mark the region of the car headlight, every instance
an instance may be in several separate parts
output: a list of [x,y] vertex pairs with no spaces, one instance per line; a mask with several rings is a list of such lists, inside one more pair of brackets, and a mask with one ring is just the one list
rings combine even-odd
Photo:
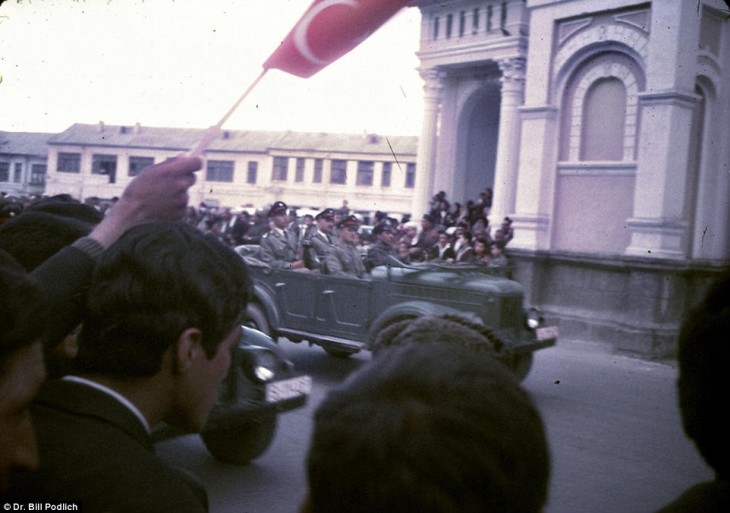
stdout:
[[262,351],[257,355],[254,367],[254,373],[260,381],[265,382],[272,380],[275,377],[279,361],[274,354],[268,351]]
[[533,330],[537,329],[543,322],[543,318],[540,312],[537,308],[531,307],[525,313],[525,320],[527,328]]

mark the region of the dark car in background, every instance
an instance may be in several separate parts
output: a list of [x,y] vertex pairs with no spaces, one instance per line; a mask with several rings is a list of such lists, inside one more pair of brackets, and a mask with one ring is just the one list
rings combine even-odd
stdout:
[[532,365],[534,351],[554,345],[558,335],[557,326],[547,326],[538,310],[524,305],[524,291],[521,285],[503,275],[503,270],[474,265],[452,264],[405,264],[392,257],[389,264],[373,268],[367,280],[327,275],[315,272],[272,269],[257,258],[257,246],[242,246],[237,249],[248,264],[254,284],[254,297],[248,306],[249,324],[274,338],[285,337],[294,342],[304,341],[320,346],[332,356],[345,357],[365,349],[369,351],[378,332],[394,322],[426,315],[455,315],[488,327],[504,342],[507,364],[520,380],[526,377]]
[[[240,337],[233,350],[231,366],[219,389],[219,397],[201,434],[202,440],[211,454],[219,460],[227,463],[244,464],[262,455],[272,442],[276,432],[279,414],[304,406],[311,389],[311,377],[297,372],[282,350],[268,335],[244,325]],[[154,439],[158,441],[184,434],[169,426],[163,425],[154,432]]]

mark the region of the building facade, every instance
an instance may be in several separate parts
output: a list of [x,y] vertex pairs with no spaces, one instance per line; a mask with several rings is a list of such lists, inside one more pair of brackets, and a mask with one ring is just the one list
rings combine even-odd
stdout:
[[516,236],[509,246],[531,303],[541,306],[560,326],[562,337],[610,343],[620,351],[660,358],[674,353],[680,318],[711,279],[729,266],[730,258],[730,26],[727,4],[720,0],[676,1],[582,0],[423,0],[413,2],[421,11],[420,71],[425,83],[424,123],[420,140],[414,215],[425,210],[434,191],[443,190],[456,201],[470,200],[470,191],[494,187],[493,219],[511,216]]
[[43,194],[45,187],[48,148],[47,141],[55,134],[47,133],[23,132],[0,132],[0,191],[9,196],[29,196]]
[[[225,131],[206,149],[204,166],[190,192],[192,204],[206,203],[224,207],[250,207],[261,208],[278,200],[301,207],[315,209],[341,206],[344,199],[352,210],[366,214],[380,210],[396,215],[410,213],[416,169],[417,137],[289,132],[241,131]],[[132,126],[75,124],[49,140],[47,194],[67,193],[81,200],[91,197],[108,198],[119,196],[126,185],[145,167],[190,150],[201,138],[204,130]]]

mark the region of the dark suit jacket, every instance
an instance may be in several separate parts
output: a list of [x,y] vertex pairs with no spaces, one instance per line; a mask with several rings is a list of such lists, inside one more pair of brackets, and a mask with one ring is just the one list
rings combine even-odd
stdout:
[[32,411],[37,434],[41,464],[35,485],[41,487],[42,495],[62,500],[82,501],[84,513],[102,512],[117,513],[164,513],[171,512],[200,513],[208,510],[207,495],[203,486],[191,476],[172,468],[155,456],[151,439],[138,418],[128,409],[111,396],[83,384],[60,380],[47,382],[35,402]]

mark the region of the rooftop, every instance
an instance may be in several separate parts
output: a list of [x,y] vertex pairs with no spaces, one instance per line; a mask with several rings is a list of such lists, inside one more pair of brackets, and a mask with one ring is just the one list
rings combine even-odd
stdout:
[[26,132],[10,132],[0,131],[0,154],[9,155],[28,155],[44,157],[48,154],[48,140],[56,134],[50,133]]
[[[374,134],[347,134],[282,131],[252,131],[224,130],[219,138],[209,145],[208,152],[266,152],[308,150],[329,151],[343,153],[362,153],[392,155],[417,154],[418,138],[414,136],[390,136]],[[73,145],[146,148],[186,151],[194,147],[205,131],[204,129],[188,129],[141,126],[108,125],[101,123],[96,125],[86,124],[75,124],[59,134],[53,135],[48,142],[53,145]]]

